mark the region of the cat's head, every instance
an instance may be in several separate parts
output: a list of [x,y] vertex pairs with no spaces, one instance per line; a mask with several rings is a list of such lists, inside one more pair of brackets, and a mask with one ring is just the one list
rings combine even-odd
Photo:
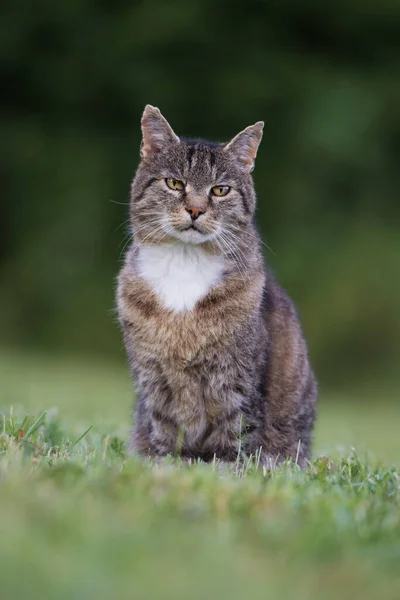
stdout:
[[185,243],[198,244],[213,240],[219,245],[240,233],[252,219],[255,208],[255,193],[251,174],[253,170],[258,147],[262,137],[263,123],[259,122],[246,128],[227,143],[219,144],[179,138],[157,108],[147,105],[142,116],[142,130],[141,161],[132,185],[131,201],[131,219],[133,232],[139,241],[151,243],[163,242],[167,239],[177,239]]

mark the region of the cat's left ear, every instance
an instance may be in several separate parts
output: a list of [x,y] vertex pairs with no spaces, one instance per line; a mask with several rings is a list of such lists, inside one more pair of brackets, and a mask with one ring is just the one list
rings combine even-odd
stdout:
[[140,153],[142,158],[146,158],[150,154],[161,150],[173,144],[180,143],[180,139],[174,132],[168,122],[163,116],[158,108],[150,105],[146,105],[143,114],[141,122],[142,132],[142,141]]
[[248,127],[238,134],[229,142],[224,147],[224,151],[231,153],[244,171],[250,173],[253,171],[255,164],[255,160],[260,142],[261,142],[263,132],[264,122],[260,121]]

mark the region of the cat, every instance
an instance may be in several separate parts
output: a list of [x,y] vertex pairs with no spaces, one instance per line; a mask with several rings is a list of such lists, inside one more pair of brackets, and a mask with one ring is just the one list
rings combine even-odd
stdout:
[[263,258],[262,243],[254,223],[256,199],[252,175],[264,125],[261,121],[248,127],[225,144],[179,138],[157,108],[147,104],[142,117],[141,160],[131,187],[130,224],[133,240],[118,278],[117,305],[127,354],[137,393],[131,450],[145,456],[162,457],[179,452],[183,459],[219,460],[234,463],[240,455],[257,457],[258,463],[271,467],[289,458],[301,466],[306,466],[309,458],[317,392],[316,382],[309,362],[307,350],[293,303],[275,281]]

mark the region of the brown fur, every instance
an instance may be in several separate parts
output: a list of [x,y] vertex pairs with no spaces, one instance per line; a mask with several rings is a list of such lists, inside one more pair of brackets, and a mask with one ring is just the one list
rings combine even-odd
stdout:
[[[175,452],[180,432],[183,432],[181,455],[190,458],[236,460],[239,448],[248,454],[260,453],[262,463],[270,466],[289,457],[304,465],[309,457],[316,398],[316,384],[308,361],[307,350],[293,305],[265,267],[258,235],[253,223],[255,200],[251,174],[262,129],[259,124],[245,130],[224,147],[179,140],[157,110],[147,106],[143,119],[144,141],[142,148],[142,161],[132,187],[132,228],[135,238],[119,277],[118,308],[127,353],[138,394],[131,448],[144,455],[163,456]],[[211,254],[223,253],[226,261],[222,278],[190,310],[176,311],[167,308],[148,282],[141,276],[137,261],[143,244],[160,244],[160,233],[145,226],[148,207],[169,219],[177,229],[181,219],[187,218],[185,207],[196,199],[192,191],[190,198],[171,194],[161,183],[163,177],[181,178],[193,183],[197,199],[207,209],[200,226],[207,234],[221,222],[232,235],[229,246],[214,244],[213,239],[201,245]],[[201,195],[202,186],[227,182],[232,183],[232,192],[218,203]],[[177,243],[169,228],[162,236],[162,243]],[[186,165],[197,151],[197,170]]]

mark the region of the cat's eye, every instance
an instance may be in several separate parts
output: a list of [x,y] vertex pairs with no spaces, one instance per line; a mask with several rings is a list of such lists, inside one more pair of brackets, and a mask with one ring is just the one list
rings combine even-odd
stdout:
[[166,185],[171,189],[176,191],[180,191],[184,189],[184,187],[185,187],[183,182],[179,180],[171,178],[166,178],[165,181]]
[[224,185],[217,185],[212,188],[212,194],[218,197],[226,196],[230,191],[230,186]]

